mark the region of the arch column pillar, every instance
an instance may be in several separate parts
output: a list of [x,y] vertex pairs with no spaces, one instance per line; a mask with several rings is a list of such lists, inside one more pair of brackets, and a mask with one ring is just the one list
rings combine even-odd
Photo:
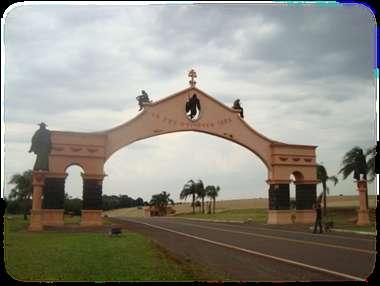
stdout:
[[317,185],[318,181],[314,180],[307,181],[295,182],[296,188],[296,223],[302,223],[306,224],[315,222],[316,215],[314,207],[316,202],[316,193]]
[[64,225],[64,204],[65,182],[68,173],[47,173],[45,177],[45,184],[43,190],[43,195],[44,197],[42,202],[43,214],[43,224],[49,226],[60,226]]
[[268,204],[269,202],[268,211],[268,217],[267,224],[292,224],[291,216],[292,214],[290,208],[290,201],[289,184],[289,180],[268,180],[267,182],[269,185],[269,189]]
[[83,206],[81,214],[81,226],[97,226],[102,225],[102,184],[103,180],[106,175],[104,174],[99,175],[97,174],[88,174],[82,173],[83,183]]
[[43,230],[42,209],[42,194],[45,181],[45,175],[49,172],[45,171],[33,171],[32,176],[33,193],[32,196],[32,206],[30,223],[28,229],[30,231],[39,231]]

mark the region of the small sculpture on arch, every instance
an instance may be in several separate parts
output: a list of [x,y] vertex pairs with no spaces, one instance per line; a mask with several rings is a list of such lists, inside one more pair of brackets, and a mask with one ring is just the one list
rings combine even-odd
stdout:
[[137,96],[136,99],[138,102],[140,108],[139,110],[140,112],[143,108],[144,103],[151,103],[152,101],[151,99],[150,101],[148,94],[144,91],[146,90],[141,90],[141,95]]
[[233,104],[232,108],[238,110],[240,110],[240,117],[243,118],[244,118],[243,111],[243,109],[240,103],[240,99],[236,99]]

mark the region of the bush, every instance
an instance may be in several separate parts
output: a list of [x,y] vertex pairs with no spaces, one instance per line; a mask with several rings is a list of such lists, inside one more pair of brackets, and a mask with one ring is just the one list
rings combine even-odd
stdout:
[[32,200],[5,200],[6,206],[5,212],[9,214],[30,214],[30,211],[32,207]]
[[81,199],[77,198],[73,198],[75,199],[65,199],[64,204],[64,211],[67,215],[68,214],[80,215],[83,203]]

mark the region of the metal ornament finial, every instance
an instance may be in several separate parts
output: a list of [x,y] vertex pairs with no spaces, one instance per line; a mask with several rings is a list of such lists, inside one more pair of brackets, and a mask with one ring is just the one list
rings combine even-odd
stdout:
[[189,83],[191,87],[195,87],[196,83],[197,82],[193,79],[197,77],[197,75],[194,69],[191,69],[188,74],[188,78],[189,77],[192,79],[189,82]]

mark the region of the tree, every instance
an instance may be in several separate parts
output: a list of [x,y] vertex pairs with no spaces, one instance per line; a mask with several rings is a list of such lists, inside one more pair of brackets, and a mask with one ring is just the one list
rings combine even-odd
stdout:
[[66,197],[64,201],[64,212],[70,214],[72,214],[78,216],[81,214],[82,204],[83,206],[83,202],[80,198],[76,198]]
[[14,174],[9,182],[9,184],[13,184],[16,186],[15,187],[11,189],[9,196],[8,196],[10,200],[14,200],[18,202],[22,205],[23,205],[24,219],[27,219],[26,215],[31,207],[29,203],[28,203],[30,200],[33,192],[32,177],[32,170],[28,170],[21,174]]
[[[343,166],[338,173],[338,174],[342,173],[343,179],[344,180],[353,172],[362,166],[359,166],[360,162],[360,158],[363,154],[363,150],[359,147],[355,146],[345,154],[341,164]],[[376,149],[376,145],[366,150],[368,151],[363,155],[370,158],[366,162],[367,168],[367,172],[370,176],[369,181],[373,181],[375,177],[375,167]],[[368,191],[366,194],[366,203],[368,209]]]
[[206,187],[206,193],[207,197],[209,197],[213,202],[213,213],[215,213],[215,206],[216,198],[218,195],[219,190],[220,192],[220,188],[221,187],[217,186],[210,185]]
[[165,214],[166,214],[166,210],[169,203],[170,203],[174,206],[174,202],[171,198],[170,200],[170,193],[167,193],[164,191],[159,194],[157,194],[153,195],[150,201],[150,205],[153,206],[155,206],[159,211],[164,213]]
[[189,180],[184,186],[180,194],[180,200],[185,199],[185,201],[187,197],[192,196],[192,201],[193,215],[195,212],[195,197],[197,193],[196,192],[196,184],[193,180]]
[[136,202],[137,206],[142,206],[144,203],[143,199],[139,197],[136,199]]
[[322,183],[323,191],[323,215],[325,216],[327,212],[326,207],[326,195],[329,194],[329,187],[327,186],[327,182],[330,181],[331,181],[334,183],[334,187],[338,182],[338,180],[336,176],[328,176],[327,172],[324,166],[320,164],[317,164],[317,179],[321,181],[319,182]]
[[[362,155],[364,153],[361,147],[355,146],[357,147],[354,147],[345,154],[341,164],[343,166],[340,170],[338,174],[342,173],[343,177],[343,179],[345,179],[353,172],[359,167],[358,164],[360,161],[358,157]],[[377,152],[376,151],[376,146],[372,146],[374,147],[369,148],[365,154],[364,155],[366,158],[367,173],[369,177],[368,181],[373,181],[376,176],[375,167],[375,160]]]
[[202,213],[204,213],[205,212],[204,207],[204,198],[206,197],[207,193],[203,183],[202,180],[197,180],[199,181],[195,183],[195,186],[197,197],[201,199]]
[[375,162],[377,153],[376,146],[372,146],[374,147],[369,148],[365,154],[366,157],[368,157],[367,164],[367,170],[369,177],[368,181],[370,182],[374,181],[375,177],[376,177]]

